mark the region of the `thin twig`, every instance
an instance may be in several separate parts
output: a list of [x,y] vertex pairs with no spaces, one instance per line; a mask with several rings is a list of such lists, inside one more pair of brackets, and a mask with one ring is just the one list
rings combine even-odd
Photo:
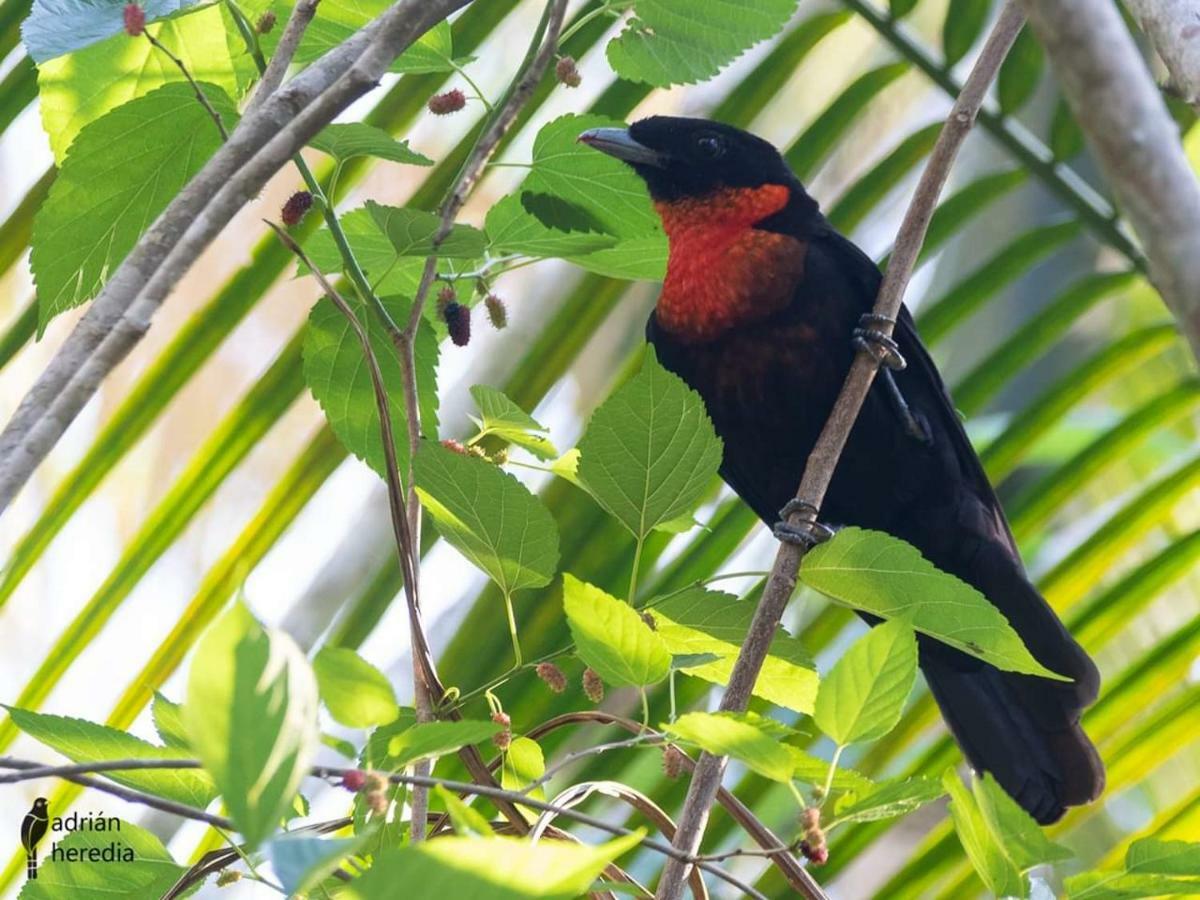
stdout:
[[292,61],[305,31],[315,15],[319,0],[300,0],[294,6],[279,41],[267,67],[262,71],[259,83],[247,106],[247,111],[253,110],[278,89]]
[[143,34],[149,43],[173,62],[183,75],[193,90],[198,100],[214,122],[223,141],[228,141],[229,134],[220,115],[211,103],[182,60],[161,43],[149,30],[144,30]]
[[589,746],[576,751],[569,752],[555,763],[547,767],[542,775],[522,789],[520,793],[527,794],[548,783],[556,774],[579,760],[598,755],[614,750],[627,749],[635,747],[653,747],[667,742],[667,736],[657,732],[647,732],[632,738]]
[[[1024,22],[1024,15],[1014,2],[1005,5],[942,129],[900,228],[889,265],[874,306],[875,314],[894,320],[899,314],[903,297],[937,201],[960,146],[971,129],[989,87]],[[722,711],[744,711],[795,584],[803,549],[795,544],[781,542],[760,602],[736,660],[720,706]],[[812,510],[819,510],[843,449],[880,364],[870,352],[858,352],[836,402],[809,457],[796,496]],[[726,758],[703,753],[696,767],[680,817],[675,846],[686,858],[696,854],[725,769]],[[674,856],[665,869],[656,895],[662,900],[678,900],[689,865]],[[797,525],[801,513],[794,513],[789,520]],[[890,325],[880,329],[890,335]]]

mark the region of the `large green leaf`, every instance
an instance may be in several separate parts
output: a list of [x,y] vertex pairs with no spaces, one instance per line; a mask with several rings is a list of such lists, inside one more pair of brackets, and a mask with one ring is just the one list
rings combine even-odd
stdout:
[[470,838],[466,837],[446,837],[383,853],[364,876],[354,881],[344,892],[344,897],[365,900],[520,900],[531,897],[540,900],[568,900],[585,894],[606,866],[638,843],[642,835],[638,833],[596,846],[553,840],[529,841],[513,837]]
[[959,840],[976,871],[989,889],[998,897],[1026,897],[1025,880],[1018,869],[1006,854],[989,827],[973,796],[954,771],[947,769],[942,782],[951,797],[949,809]]
[[917,776],[912,778],[903,778],[883,783],[866,792],[849,792],[840,797],[834,809],[834,819],[840,824],[880,820],[907,814],[946,793],[943,785],[935,779]]
[[756,43],[777,33],[796,9],[796,0],[744,0],[735,4],[716,0],[693,0],[684,6],[665,0],[636,0],[633,17],[619,36],[608,44],[607,56],[614,70],[622,77],[663,87],[673,84],[697,82],[709,78]]
[[652,630],[633,608],[592,585],[580,581],[568,573],[563,576],[563,604],[577,654],[607,682],[619,686],[628,685],[642,687],[659,682],[668,676],[671,664],[671,655],[662,637]]
[[728,756],[741,762],[765,778],[785,783],[791,780],[795,766],[791,749],[779,741],[774,729],[764,728],[761,719],[750,714],[689,712],[662,726],[664,731],[677,739],[693,744],[714,755]]
[[544,586],[554,577],[558,559],[558,531],[553,519],[542,503],[515,478],[489,462],[455,452],[435,443],[425,442],[416,458],[415,479],[422,502],[443,537],[490,577],[507,596],[520,589]]
[[878,626],[859,639],[836,663],[821,684],[813,714],[816,725],[839,745],[877,739],[896,726],[916,677],[917,665],[917,645],[912,629],[902,618]]
[[[81,0],[34,0],[30,14],[21,25],[22,40],[30,56],[39,64],[94,44],[125,31],[124,0],[100,0],[92,2]],[[146,0],[140,4],[147,23],[173,15],[195,4],[199,0]]]
[[989,773],[973,779],[972,787],[979,810],[994,838],[1005,854],[1021,872],[1038,865],[1071,859],[1074,855],[1064,847],[1049,840],[1037,822],[1004,791]]
[[287,635],[263,628],[239,602],[201,640],[191,667],[183,713],[189,744],[215,780],[229,814],[250,847],[256,847],[277,828],[282,816],[291,808],[319,743],[316,681],[306,659]]
[[643,538],[658,526],[691,511],[700,500],[720,462],[721,446],[699,396],[677,377],[663,368],[648,348],[640,371],[595,411],[579,444],[581,455],[577,475],[596,500],[638,538]]
[[558,451],[546,435],[547,429],[534,419],[498,389],[485,385],[475,385],[469,390],[479,410],[479,418],[475,420],[481,435],[493,435],[507,442],[528,450],[540,459],[549,460],[558,456]]
[[1067,680],[1038,663],[1000,611],[972,586],[930,564],[914,546],[881,532],[849,527],[805,555],[799,572],[800,581],[834,599],[853,607],[888,619],[901,617],[913,628],[1004,670]]
[[[128,759],[185,759],[193,757],[191,753],[179,747],[159,747],[118,729],[77,718],[37,713],[13,707],[6,707],[15,725],[31,737],[59,752],[74,762],[95,762]],[[203,772],[192,769],[164,769],[108,773],[106,777],[130,787],[203,809],[215,795],[213,781]]]
[[[95,296],[147,227],[219,146],[221,138],[209,116],[187,84],[169,84],[118,107],[84,128],[67,154],[47,200],[36,216],[32,239],[31,266],[37,287],[40,330],[56,315]],[[230,98],[215,85],[200,86],[229,127],[236,121],[236,111]]]
[[[650,614],[656,623],[656,630],[673,656],[715,654],[720,659],[682,668],[683,672],[720,684],[726,684],[754,613],[754,605],[728,594],[694,587],[660,601],[652,601]],[[803,713],[811,713],[817,693],[818,676],[800,641],[781,630],[774,638],[753,689],[755,695],[775,704]]]
[[[440,226],[440,218],[434,214],[409,207],[386,206],[369,200],[365,206],[380,232],[390,241],[397,255],[404,257],[413,256],[424,257],[433,252],[433,239]],[[446,237],[437,247],[438,257],[471,259],[483,255],[487,242],[484,233],[468,225],[455,223]]]
[[550,227],[526,210],[519,194],[510,194],[492,206],[487,215],[485,224],[489,241],[494,251],[540,257],[552,257],[582,259],[593,252],[613,246],[619,240],[616,236],[597,231],[579,230],[564,230]]
[[390,738],[387,745],[387,765],[393,769],[400,769],[420,759],[432,758],[452,752],[464,746],[478,743],[491,737],[500,730],[500,726],[490,721],[462,720],[414,724]]
[[335,720],[351,728],[366,728],[394,721],[400,712],[392,686],[381,672],[351,649],[325,645],[313,660],[313,668],[317,681],[320,697]]
[[398,141],[383,129],[361,122],[329,124],[309,142],[309,146],[329,155],[339,162],[362,156],[366,156],[399,163],[426,166],[433,166],[433,160],[411,149],[406,141]]

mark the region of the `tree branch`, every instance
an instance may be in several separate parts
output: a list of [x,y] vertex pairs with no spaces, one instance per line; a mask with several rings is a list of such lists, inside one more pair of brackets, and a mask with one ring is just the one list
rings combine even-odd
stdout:
[[1170,87],[1200,113],[1200,13],[1192,0],[1125,0],[1127,6],[1151,41],[1170,74]]
[[1193,354],[1200,361],[1200,205],[1200,187],[1180,144],[1178,130],[1118,10],[1112,3],[1087,0],[1021,0],[1062,88],[1122,209],[1145,249],[1150,277],[1190,343]]
[[[1023,23],[1023,14],[1013,2],[1006,3],[943,127],[900,228],[889,264],[873,312],[894,320],[899,313],[903,297],[938,198],[960,146],[971,129],[989,87]],[[795,584],[803,549],[794,544],[781,542],[763,594],[737,658],[720,706],[722,711],[744,711]],[[796,497],[815,511],[820,508],[840,455],[880,364],[870,352],[858,352],[836,402],[809,457]],[[697,763],[683,808],[674,845],[681,854],[668,861],[657,891],[660,900],[679,900],[690,859],[696,855],[728,760],[704,752]],[[794,525],[800,521],[800,512],[788,518]],[[890,334],[890,325],[880,329]]]
[[255,110],[279,88],[297,50],[304,33],[315,15],[319,0],[300,0],[294,6],[275,50],[267,66],[261,73],[260,80],[247,106],[247,113]]
[[401,0],[278,90],[239,123],[229,139],[179,193],[122,262],[22,402],[0,437],[0,509],[1,513],[110,372],[145,334],[156,310],[202,252],[239,209],[255,197],[270,178],[324,126],[377,83],[395,57],[434,24],[471,0]]

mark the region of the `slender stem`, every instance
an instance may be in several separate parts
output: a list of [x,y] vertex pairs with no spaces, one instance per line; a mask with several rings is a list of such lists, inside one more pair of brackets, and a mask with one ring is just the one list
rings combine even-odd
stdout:
[[515,661],[513,671],[520,670],[523,666],[523,659],[515,618],[511,593],[506,591],[504,594],[504,599],[510,636],[512,643]]
[[644,727],[649,728],[649,722],[650,718],[647,692],[644,686],[639,688],[642,710],[642,723]]
[[[939,136],[896,237],[895,248],[873,309],[875,314],[895,321],[938,198],[958,151],[974,123],[990,85],[1025,21],[1021,9],[1010,0],[1003,8]],[[744,711],[796,582],[803,549],[795,544],[781,542],[759,604],[733,667],[720,707],[722,711]],[[848,437],[877,372],[880,360],[866,351],[857,353],[833,408],[809,456],[796,496],[808,509],[819,510]],[[679,820],[674,846],[686,856],[696,854],[725,769],[726,758],[703,753],[696,766]],[[661,900],[680,900],[689,865],[673,857],[664,869],[656,896]],[[889,336],[892,329],[885,325],[879,329]],[[794,513],[790,521],[798,524],[800,513]]]
[[631,8],[633,4],[632,0],[607,0],[590,12],[583,15],[567,29],[563,33],[560,40],[560,44],[564,44],[575,34],[593,20],[606,14],[618,15],[625,10]]
[[818,808],[823,807],[831,791],[839,760],[845,748],[844,745],[838,744],[832,755],[827,775],[823,785],[821,795],[818,799],[817,804]]
[[451,60],[451,64],[456,73],[460,75],[467,83],[474,92],[489,114],[493,112],[493,107],[486,97],[482,90],[470,76],[462,66]]
[[636,606],[638,579],[641,557],[643,549],[644,541],[643,537],[639,536],[636,542],[635,551],[632,564],[628,594],[628,601],[631,606]]
[[229,133],[220,115],[216,110],[193,77],[183,61],[168,49],[148,30],[144,30],[143,34],[149,43],[173,62],[183,75],[193,90],[198,100],[214,122],[223,140],[228,141]]

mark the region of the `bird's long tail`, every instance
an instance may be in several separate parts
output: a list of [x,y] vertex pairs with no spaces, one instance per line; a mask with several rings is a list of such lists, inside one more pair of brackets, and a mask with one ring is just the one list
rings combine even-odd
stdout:
[[1078,723],[1083,709],[1095,701],[1099,680],[1094,665],[1057,619],[1043,598],[1019,571],[1013,570],[1000,597],[991,589],[988,597],[998,604],[1038,660],[1049,669],[1074,679],[1072,684],[1002,671],[933,642],[923,642],[921,664],[927,681],[949,727],[974,770],[991,772],[999,784],[1042,824],[1054,823],[1070,807],[1094,801],[1103,790],[1105,778],[1100,756]]
[[27,876],[28,880],[36,880],[38,871],[37,849],[34,848],[27,851]]

